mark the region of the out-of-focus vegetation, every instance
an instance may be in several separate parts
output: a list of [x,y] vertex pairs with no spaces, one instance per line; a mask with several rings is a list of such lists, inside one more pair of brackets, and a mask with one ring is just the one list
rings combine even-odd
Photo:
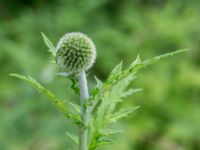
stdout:
[[53,91],[62,98],[68,97],[78,103],[78,100],[72,92],[69,87],[71,83],[66,79],[53,75],[60,69],[55,65],[50,63],[51,59],[42,40],[40,32],[46,33],[55,44],[61,36],[66,32],[77,31],[81,31],[87,34],[93,39],[96,44],[98,55],[96,63],[89,75],[91,86],[93,85],[93,74],[97,75],[102,80],[106,78],[110,70],[123,59],[125,66],[135,59],[138,53],[144,58],[151,58],[152,56],[182,48],[188,48],[192,49],[189,53],[181,54],[155,65],[138,74],[138,79],[133,83],[133,87],[143,88],[143,91],[131,97],[127,98],[125,105],[139,105],[142,107],[131,117],[123,120],[123,124],[115,124],[125,130],[123,134],[116,136],[116,142],[114,145],[105,147],[102,149],[129,150],[195,150],[200,149],[200,53],[200,15],[199,11],[200,5],[200,1],[196,0],[184,0],[180,1],[176,0],[125,0],[121,1],[113,0],[50,0],[52,1],[38,0],[29,1],[21,0],[17,1],[11,0],[0,0],[0,7],[0,113],[0,150],[60,150],[65,149],[74,150],[73,143],[68,139],[64,131],[69,130],[75,133],[77,132],[77,128],[72,128],[71,123],[66,121],[54,107],[50,104],[33,89],[25,84],[9,77],[9,73],[19,73],[32,76],[38,79],[47,87]]

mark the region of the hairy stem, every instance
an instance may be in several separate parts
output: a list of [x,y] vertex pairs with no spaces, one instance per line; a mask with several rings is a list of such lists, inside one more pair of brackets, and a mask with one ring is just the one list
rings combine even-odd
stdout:
[[80,98],[81,114],[81,118],[85,126],[85,128],[80,128],[79,135],[79,150],[88,150],[87,137],[88,139],[88,128],[90,113],[86,106],[89,98],[88,88],[87,85],[87,81],[85,71],[81,71],[79,76],[78,76],[80,88]]

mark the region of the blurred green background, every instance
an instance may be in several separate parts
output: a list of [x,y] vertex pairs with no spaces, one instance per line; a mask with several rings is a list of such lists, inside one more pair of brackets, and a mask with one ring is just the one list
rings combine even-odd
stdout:
[[124,129],[124,133],[115,137],[116,141],[115,145],[102,147],[103,150],[200,150],[200,32],[200,0],[194,0],[77,0],[0,0],[0,150],[75,150],[77,149],[67,137],[65,131],[71,131],[77,134],[77,129],[73,127],[71,123],[65,120],[59,112],[47,101],[45,97],[41,96],[33,89],[21,81],[9,77],[9,73],[19,73],[32,76],[38,80],[44,85],[56,93],[59,97],[63,98],[67,97],[72,100],[77,102],[77,98],[70,89],[70,82],[63,78],[53,75],[60,70],[56,65],[50,63],[51,57],[47,51],[40,34],[41,30],[56,44],[59,38],[66,32],[79,31],[86,33],[93,39],[96,44],[98,55],[96,63],[90,72],[90,86],[94,85],[93,75],[97,75],[100,79],[105,80],[108,74],[113,67],[123,59],[125,67],[134,60],[139,52],[141,59],[146,59],[160,54],[178,49],[187,48],[193,49],[189,52],[180,54],[156,64],[140,72],[137,79],[132,85],[134,87],[142,87],[143,91],[132,96],[127,99],[124,105],[140,105],[141,107],[134,115],[121,121],[122,123],[115,125]]

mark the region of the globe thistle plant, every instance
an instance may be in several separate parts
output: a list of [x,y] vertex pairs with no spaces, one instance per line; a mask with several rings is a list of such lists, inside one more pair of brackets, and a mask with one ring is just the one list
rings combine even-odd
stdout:
[[[84,126],[88,126],[90,114],[89,110],[83,107],[88,104],[89,95],[88,91],[87,82],[85,71],[86,71],[90,68],[91,68],[95,61],[96,57],[96,51],[95,46],[91,39],[84,34],[79,32],[73,32],[71,33],[66,33],[59,41],[56,48],[56,61],[58,65],[60,65],[64,72],[66,72],[70,74],[74,74],[74,73],[78,74],[77,79],[78,77],[80,88],[80,94],[81,118],[83,122]],[[87,150],[88,148],[87,141],[88,129],[86,128],[80,128],[79,136],[80,150]]]
[[[80,98],[80,103],[79,105],[67,99],[68,103],[64,100],[58,98],[55,94],[48,90],[34,79],[29,76],[25,76],[17,74],[10,74],[29,83],[41,93],[47,96],[52,104],[61,111],[66,118],[72,120],[79,129],[79,136],[71,134],[68,130],[67,135],[79,148],[79,150],[96,150],[100,146],[113,143],[111,138],[113,134],[119,133],[119,130],[113,129],[112,124],[117,122],[120,119],[126,117],[135,111],[138,107],[131,106],[126,108],[118,106],[118,104],[123,102],[124,98],[134,93],[141,91],[141,89],[129,89],[129,85],[135,78],[136,73],[140,70],[162,59],[187,50],[188,49],[179,50],[142,61],[140,60],[139,55],[131,64],[128,68],[122,70],[122,63],[120,63],[113,69],[105,82],[103,82],[95,76],[96,86],[91,91],[89,96],[87,82],[86,71],[91,68],[95,61],[96,57],[96,51],[95,46],[91,39],[84,34],[79,32],[72,32],[64,35],[59,41],[56,47],[51,42],[43,33],[42,35],[45,43],[49,49],[57,63],[61,67],[63,71],[70,75],[69,79],[72,80],[72,90],[74,90]],[[73,110],[69,109],[70,106]],[[67,149],[71,149],[69,146]]]

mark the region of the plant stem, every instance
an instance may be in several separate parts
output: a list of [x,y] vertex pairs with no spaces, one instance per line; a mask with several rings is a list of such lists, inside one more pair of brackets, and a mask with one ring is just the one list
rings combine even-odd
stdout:
[[86,127],[80,128],[79,135],[79,150],[88,150],[87,137],[88,139],[88,128],[90,113],[86,106],[89,98],[89,96],[87,82],[86,75],[85,71],[81,71],[78,78],[79,79],[80,91],[80,98],[81,114],[81,118],[85,126]]

